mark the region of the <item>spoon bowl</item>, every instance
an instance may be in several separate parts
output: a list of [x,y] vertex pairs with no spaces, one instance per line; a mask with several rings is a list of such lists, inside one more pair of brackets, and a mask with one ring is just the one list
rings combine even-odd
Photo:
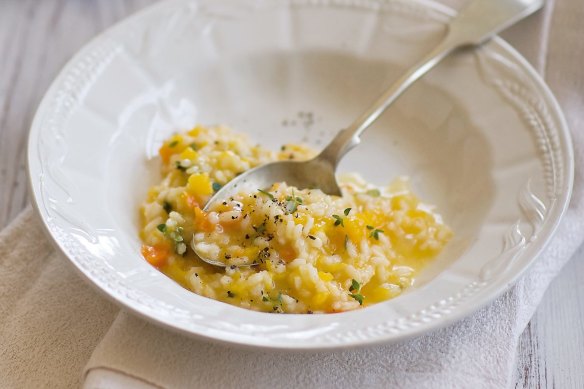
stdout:
[[239,175],[218,191],[208,202],[204,208],[205,212],[209,210],[216,204],[241,192],[248,192],[271,187],[275,182],[285,182],[289,185],[301,188],[317,188],[330,195],[341,196],[341,190],[336,180],[334,166],[319,156],[307,161],[293,161],[289,160],[270,163],[251,169]]

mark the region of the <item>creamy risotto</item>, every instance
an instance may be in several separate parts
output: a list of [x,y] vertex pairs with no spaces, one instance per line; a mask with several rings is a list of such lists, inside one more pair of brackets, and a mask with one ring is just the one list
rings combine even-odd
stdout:
[[[198,126],[186,133],[172,136],[160,149],[163,181],[150,189],[142,210],[142,253],[147,261],[186,288],[198,294],[241,307],[265,312],[308,313],[331,313],[355,309],[392,298],[413,284],[415,275],[425,264],[439,253],[451,236],[451,232],[429,206],[422,203],[411,191],[406,179],[398,179],[385,188],[374,187],[354,174],[340,178],[343,197],[328,196],[319,190],[295,188],[282,183],[227,198],[206,212],[202,210],[209,198],[227,182],[245,170],[270,161],[286,159],[307,159],[315,154],[311,149],[297,145],[285,145],[276,153],[251,143],[248,138],[225,127],[206,128]],[[197,258],[192,248],[226,264],[225,268],[210,266]]]

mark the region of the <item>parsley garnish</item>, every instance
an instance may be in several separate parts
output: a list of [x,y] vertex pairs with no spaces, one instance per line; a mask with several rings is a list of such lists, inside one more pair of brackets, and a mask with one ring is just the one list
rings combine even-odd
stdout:
[[364,295],[360,294],[361,284],[357,281],[354,279],[352,279],[351,284],[350,288],[349,286],[349,291],[354,293],[351,293],[348,295],[358,301],[361,306],[363,303]]
[[265,222],[258,226],[259,227],[252,226],[253,229],[260,235],[261,235],[265,232],[266,228]]
[[274,195],[267,191],[260,189],[258,189],[259,192],[267,196],[272,200],[274,199]]
[[334,214],[331,216],[335,219],[334,226],[336,226],[340,225],[344,227],[344,222],[343,218],[338,215]]
[[380,193],[379,189],[372,189],[367,191],[366,190],[366,195],[367,194],[373,197],[379,197],[381,193]]
[[296,202],[292,200],[288,200],[286,203],[285,207],[287,212],[290,213],[291,213],[295,212],[297,208],[297,204]]
[[265,302],[270,302],[275,305],[273,306],[274,310],[277,310],[277,308],[281,307],[283,304],[282,292],[280,291],[277,296],[278,297],[274,298],[264,295],[262,297],[262,301]]
[[182,237],[183,227],[178,227],[177,226],[176,231],[172,232],[169,234],[170,238],[174,240],[176,243],[183,242],[184,240],[183,235]]
[[285,206],[286,210],[288,213],[292,213],[296,211],[298,206],[299,205],[303,204],[303,199],[300,197],[295,196],[293,191],[292,196],[287,196],[286,198],[286,202]]
[[172,210],[172,206],[168,201],[164,201],[163,205],[163,209],[168,213],[170,213]]
[[359,302],[359,305],[363,305],[363,302],[364,296],[360,294],[349,294],[350,296]]
[[368,225],[365,227],[369,230],[373,230],[375,228],[373,226],[369,225]]
[[164,236],[173,240],[175,244],[174,247],[176,254],[183,255],[187,251],[187,247],[185,243],[184,244],[184,239],[182,235],[183,231],[183,227],[177,227],[175,231],[169,232],[166,224],[160,224],[156,227],[160,232],[164,234]]
[[176,161],[175,163],[176,169],[183,171],[183,172],[187,170],[188,169],[182,166],[180,161]]
[[169,144],[170,149],[171,148],[172,148],[178,145],[179,141],[177,140],[173,141]]
[[371,232],[370,237],[376,238],[374,239],[379,240],[379,233],[384,233],[384,231],[380,229],[375,229]]
[[353,297],[355,300],[359,301],[359,305],[363,305],[363,301],[364,297],[361,293],[359,293],[361,290],[361,285],[358,280],[352,279],[351,281],[351,285],[349,288],[349,292],[353,292],[354,293],[349,293],[349,296]]
[[347,216],[348,216],[352,208],[346,208],[344,211],[344,215]]
[[199,147],[198,146],[196,143],[191,143],[190,146],[194,151],[198,150]]
[[215,192],[219,191],[222,187],[222,185],[216,182],[213,182],[212,187],[213,191]]
[[164,234],[165,237],[169,238],[174,241],[174,249],[176,253],[180,255],[184,255],[187,251],[187,247],[185,243],[184,244],[184,239],[182,235],[183,231],[183,227],[178,227],[173,231],[169,232],[166,224],[160,224],[156,227],[160,232]]

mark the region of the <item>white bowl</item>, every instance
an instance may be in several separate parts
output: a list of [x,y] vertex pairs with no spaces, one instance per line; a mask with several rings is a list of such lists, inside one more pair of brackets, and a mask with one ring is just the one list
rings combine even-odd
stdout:
[[[159,179],[156,151],[162,140],[174,131],[187,129],[198,123],[225,123],[274,148],[284,142],[305,141],[319,147],[364,110],[387,85],[438,41],[452,12],[430,1],[266,0],[183,0],[162,2],[118,24],[85,46],[66,66],[46,94],[34,120],[29,139],[29,170],[35,202],[49,234],[82,275],[123,307],[164,326],[209,339],[245,345],[289,349],[316,349],[345,347],[400,340],[420,334],[464,317],[501,294],[535,259],[553,233],[567,205],[571,191],[573,168],[571,141],[565,122],[552,94],[523,58],[499,38],[480,49],[452,56],[413,87],[364,135],[363,143],[342,162],[341,171],[357,171],[375,183],[386,184],[400,174],[411,177],[415,192],[436,206],[456,235],[442,255],[422,273],[416,285],[398,298],[357,311],[331,315],[284,315],[256,313],[199,296],[186,290],[149,265],[140,255],[138,208],[149,186]],[[308,112],[315,120],[305,120]]]

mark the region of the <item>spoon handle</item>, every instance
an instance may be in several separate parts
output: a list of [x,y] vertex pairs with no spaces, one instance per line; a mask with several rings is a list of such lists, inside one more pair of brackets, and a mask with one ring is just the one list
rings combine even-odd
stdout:
[[452,45],[448,39],[445,39],[421,60],[416,65],[412,67],[389,87],[372,105],[368,110],[359,117],[348,127],[340,131],[321,153],[318,157],[326,160],[335,166],[345,154],[360,143],[360,135],[411,85],[435,66],[452,51],[457,47]]
[[345,129],[341,130],[320,154],[317,158],[335,167],[342,157],[349,151],[360,143],[360,135],[407,89],[416,81],[433,68],[451,53],[457,49],[481,44],[505,28],[539,9],[543,4],[544,0],[473,0],[447,25],[447,31],[440,43],[400,77],[374,102],[370,108]]

